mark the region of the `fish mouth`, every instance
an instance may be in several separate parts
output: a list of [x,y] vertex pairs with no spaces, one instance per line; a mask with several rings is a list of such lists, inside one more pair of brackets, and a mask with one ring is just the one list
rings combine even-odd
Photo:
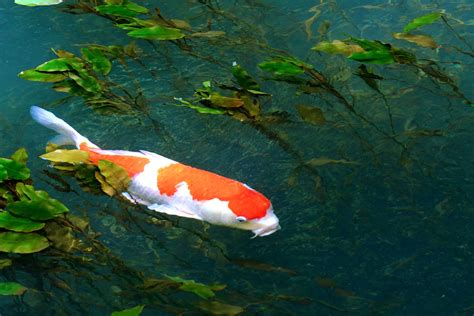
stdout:
[[281,227],[277,222],[276,224],[251,231],[255,234],[252,238],[252,239],[256,237],[262,237],[270,235],[282,228]]

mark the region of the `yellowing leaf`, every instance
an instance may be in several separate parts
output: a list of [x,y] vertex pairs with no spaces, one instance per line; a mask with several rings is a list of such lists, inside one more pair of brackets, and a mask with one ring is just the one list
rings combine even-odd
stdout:
[[102,188],[104,192],[111,196],[122,192],[126,191],[131,180],[130,179],[126,170],[123,168],[109,161],[105,160],[99,160],[98,166],[100,171],[100,176],[96,175],[97,181],[101,182]]
[[433,39],[433,38],[427,35],[423,35],[404,33],[393,33],[392,36],[397,39],[404,40],[414,43],[420,46],[435,49],[439,47],[439,46]]
[[57,162],[74,164],[83,163],[87,163],[89,160],[89,155],[87,152],[80,150],[65,150],[59,149],[39,156],[42,158],[50,161]]
[[312,47],[313,50],[320,51],[332,54],[342,54],[346,56],[350,56],[351,54],[360,52],[364,52],[364,49],[360,46],[356,44],[349,44],[339,40],[335,40],[331,42],[321,42]]
[[211,38],[224,36],[226,33],[223,31],[208,31],[206,32],[196,32],[191,34],[192,37],[202,37]]

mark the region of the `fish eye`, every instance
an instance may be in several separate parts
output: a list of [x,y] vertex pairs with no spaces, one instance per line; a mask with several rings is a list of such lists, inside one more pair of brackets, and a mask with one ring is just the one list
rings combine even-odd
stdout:
[[236,217],[236,219],[237,221],[243,223],[241,222],[246,222],[247,220],[247,218],[243,216],[240,216]]

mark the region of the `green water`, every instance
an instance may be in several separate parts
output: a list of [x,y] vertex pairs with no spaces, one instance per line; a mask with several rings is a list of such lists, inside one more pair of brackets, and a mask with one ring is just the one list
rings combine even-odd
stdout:
[[[473,83],[473,4],[469,1],[324,1],[266,1],[262,0],[212,1],[136,1],[149,8],[159,7],[163,16],[187,21],[195,31],[225,31],[225,37],[195,37],[186,41],[191,50],[167,41],[134,40],[140,50],[137,61],[128,60],[126,69],[115,60],[109,78],[134,95],[142,93],[145,111],[100,113],[80,98],[53,91],[50,84],[24,81],[16,74],[54,58],[51,48],[77,53],[84,44],[127,45],[132,39],[107,19],[93,14],[64,13],[65,5],[29,8],[7,3],[0,4],[0,137],[0,156],[7,157],[19,147],[27,148],[34,187],[45,190],[68,206],[72,213],[89,219],[91,233],[77,236],[86,244],[101,243],[89,253],[77,250],[66,254],[51,248],[35,255],[0,254],[0,259],[11,258],[14,265],[0,270],[0,281],[16,281],[29,288],[22,297],[0,296],[0,315],[102,315],[139,305],[145,305],[142,315],[201,315],[213,301],[242,307],[242,315],[473,315],[474,311],[473,253],[474,249],[474,174],[472,137],[474,130]],[[84,191],[75,178],[59,173],[38,157],[52,133],[33,122],[27,111],[35,103],[59,115],[95,143],[106,149],[146,150],[244,182],[270,197],[283,229],[267,237],[252,239],[248,232],[172,217],[165,217],[116,199]],[[211,80],[214,84],[235,85],[231,71],[234,60],[244,67],[270,96],[260,97],[263,115],[287,119],[248,119],[241,121],[228,115],[206,115],[176,104],[172,97],[190,98],[203,81]],[[380,40],[413,53],[419,62],[438,72],[428,72],[409,64],[367,65],[377,76],[378,92],[367,85],[356,73],[361,64],[340,56],[310,50],[319,41],[344,40],[350,36]],[[274,56],[289,54],[313,66],[354,110],[322,86],[303,90],[296,84],[273,80],[256,65]],[[415,17],[444,10],[446,17],[412,32],[431,36],[440,47],[435,50],[391,37]],[[208,300],[155,280],[165,280],[170,275],[202,283],[227,285]],[[325,121],[313,121],[298,112],[300,107],[321,109]]]

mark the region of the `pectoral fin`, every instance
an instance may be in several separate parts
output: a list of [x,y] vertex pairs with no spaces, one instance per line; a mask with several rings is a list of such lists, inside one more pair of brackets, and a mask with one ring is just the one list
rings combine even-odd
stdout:
[[202,218],[194,213],[193,213],[189,211],[185,211],[168,205],[162,204],[150,204],[152,205],[148,205],[148,208],[152,210],[170,215],[173,215],[183,217],[191,218],[195,219],[202,220]]

